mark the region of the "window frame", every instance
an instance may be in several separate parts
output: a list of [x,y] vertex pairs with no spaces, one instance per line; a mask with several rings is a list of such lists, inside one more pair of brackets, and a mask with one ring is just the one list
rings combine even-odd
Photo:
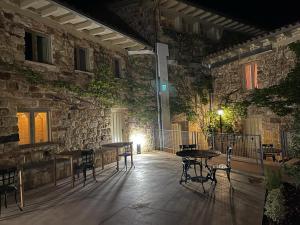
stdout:
[[[251,61],[244,63],[242,66],[242,78],[243,90],[248,91],[249,91],[260,88],[259,87],[258,84],[258,61]],[[246,82],[247,84],[246,75],[246,66],[247,66],[250,65],[250,75],[251,87],[249,88],[247,88]],[[255,64],[256,66],[256,83],[255,80],[255,76],[253,72],[254,70]]]
[[[86,47],[76,46],[74,46],[74,70],[77,71],[86,72],[90,72],[91,68],[90,63],[90,56],[89,58],[90,49]],[[85,68],[86,66],[85,70],[84,70],[78,67],[80,67],[80,63],[79,50],[82,49],[83,49],[85,53]]]
[[[30,139],[30,143],[26,144],[18,144],[21,146],[33,145],[46,144],[51,142],[51,135],[50,130],[51,132],[50,125],[50,111],[47,109],[42,109],[38,108],[40,109],[20,109],[16,112],[19,113],[29,113],[29,123]],[[49,139],[45,142],[41,142],[35,143],[35,123],[34,114],[37,113],[47,113],[47,139]]]
[[[52,65],[53,61],[52,52],[52,40],[51,35],[49,35],[38,32],[31,30],[25,29],[25,34],[24,38],[25,46],[24,50],[25,60],[28,61]],[[37,38],[38,36],[44,38],[48,40],[48,51],[47,60],[45,61],[39,61],[38,58],[38,49]],[[32,37],[31,38],[31,43],[32,59],[26,59],[26,41],[25,39],[26,33],[30,33]]]

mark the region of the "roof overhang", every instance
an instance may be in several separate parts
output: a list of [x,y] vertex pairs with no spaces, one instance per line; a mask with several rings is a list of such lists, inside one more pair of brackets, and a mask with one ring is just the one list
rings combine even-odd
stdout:
[[221,27],[225,29],[243,33],[251,35],[260,35],[264,33],[264,31],[255,27],[242,23],[226,17],[217,13],[212,12],[196,5],[194,5],[187,1],[177,0],[160,0],[160,7],[162,15],[166,16],[170,15],[174,16],[180,16],[188,18],[188,19],[196,22],[205,21],[214,25]]
[[[19,9],[38,15],[42,19],[46,19],[50,20],[60,26],[64,26],[77,32],[81,33],[81,36],[86,36],[91,37],[95,40],[101,44],[106,47],[111,47],[114,49],[129,51],[135,51],[147,49],[152,49],[149,45],[129,35],[123,33],[107,25],[100,21],[93,19],[88,16],[78,12],[63,5],[56,1],[50,0],[20,0],[18,5]],[[10,1],[6,0],[7,4]]]

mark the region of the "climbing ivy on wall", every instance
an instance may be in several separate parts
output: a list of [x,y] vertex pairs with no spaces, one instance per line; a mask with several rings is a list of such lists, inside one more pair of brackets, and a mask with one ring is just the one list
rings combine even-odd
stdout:
[[[126,72],[124,79],[116,78],[113,73],[110,65],[105,64],[99,65],[97,69],[94,72],[94,79],[85,85],[81,86],[73,84],[73,83],[61,80],[48,80],[39,72],[35,71],[31,68],[19,65],[17,63],[13,64],[9,64],[5,62],[0,61],[1,67],[6,67],[6,70],[12,71],[25,77],[25,78],[30,84],[46,86],[46,87],[60,90],[66,90],[75,94],[79,97],[91,97],[97,100],[102,105],[107,108],[115,106],[128,108],[130,114],[136,116],[140,121],[147,122],[152,122],[156,115],[155,90],[151,82],[153,79],[153,74],[141,73],[137,73],[135,77],[130,71]],[[130,61],[134,66],[134,60]]]

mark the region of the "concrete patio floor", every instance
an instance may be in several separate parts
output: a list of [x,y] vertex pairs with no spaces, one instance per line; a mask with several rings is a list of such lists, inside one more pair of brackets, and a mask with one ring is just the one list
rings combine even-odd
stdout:
[[[75,188],[71,189],[70,179],[61,180],[58,186],[49,185],[33,190],[25,192],[25,201],[26,205],[23,212],[20,212],[14,204],[9,205],[8,209],[2,208],[2,214],[0,220],[0,225],[58,225],[63,224],[82,225],[142,225],[146,224],[159,225],[171,225],[176,224],[185,225],[200,224],[207,225],[211,224],[222,225],[232,224],[255,225],[261,224],[263,212],[265,189],[262,179],[250,177],[232,172],[232,189],[229,184],[225,174],[219,173],[218,182],[214,190],[210,183],[205,184],[206,194],[202,189],[201,184],[191,182],[180,186],[179,181],[181,173],[181,159],[173,155],[166,153],[155,152],[134,157],[135,168],[128,171],[123,170],[116,173],[115,164],[106,165],[105,170],[97,170],[97,178],[98,182],[94,182],[90,175],[85,188],[82,184],[82,180],[77,181]],[[122,168],[123,163],[121,159],[120,163]]]

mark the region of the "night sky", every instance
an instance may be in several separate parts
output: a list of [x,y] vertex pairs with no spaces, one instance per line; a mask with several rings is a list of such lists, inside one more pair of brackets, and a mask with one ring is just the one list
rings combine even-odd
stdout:
[[[272,0],[274,1],[266,0],[190,0],[190,2],[197,4],[213,11],[218,12],[222,14],[245,23],[256,26],[263,29],[270,30],[275,29],[288,24],[300,21],[300,10],[296,3],[298,0],[286,0],[282,1]],[[88,6],[93,8],[94,10],[97,8],[101,11],[103,11],[106,4],[121,1],[119,0],[62,0],[72,5],[73,5],[83,9]]]

